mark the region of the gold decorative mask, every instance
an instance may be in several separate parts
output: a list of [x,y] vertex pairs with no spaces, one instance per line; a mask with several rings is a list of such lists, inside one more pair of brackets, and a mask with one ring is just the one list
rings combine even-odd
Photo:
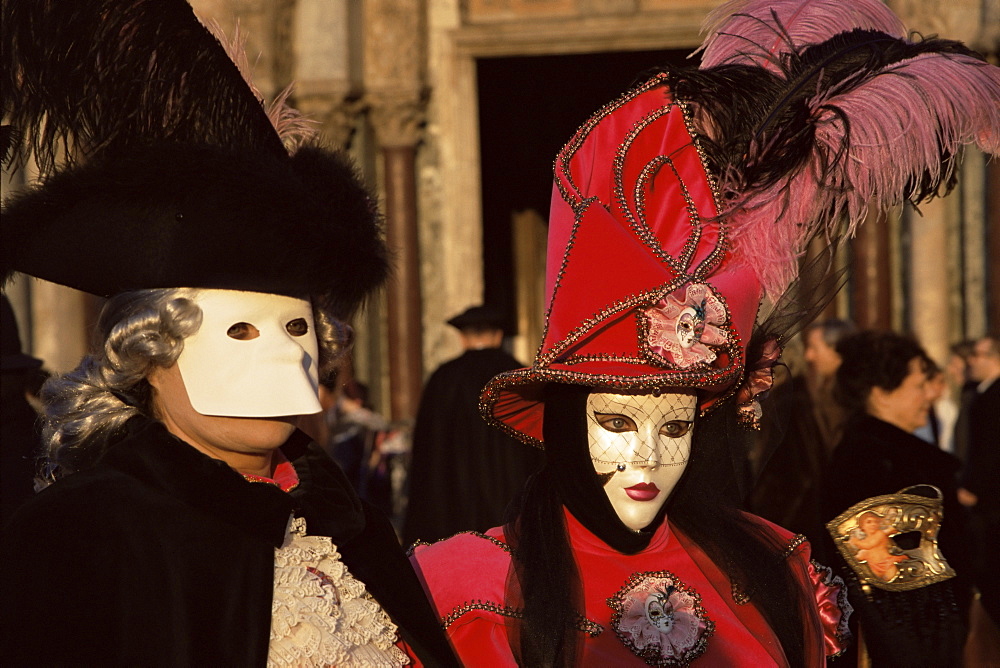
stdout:
[[884,590],[895,591],[911,590],[951,578],[956,574],[946,561],[937,544],[937,537],[942,519],[942,495],[939,489],[930,485],[920,485],[906,488],[895,494],[882,495],[866,499],[850,507],[826,525],[840,552],[862,582]]

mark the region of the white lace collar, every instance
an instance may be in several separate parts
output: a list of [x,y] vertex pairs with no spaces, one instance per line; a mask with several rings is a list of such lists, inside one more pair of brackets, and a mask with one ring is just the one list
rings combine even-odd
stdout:
[[307,536],[304,518],[291,518],[283,545],[275,550],[274,590],[268,666],[402,666],[410,663],[409,658],[395,645],[397,628],[383,609],[367,592],[364,585],[348,572],[330,538],[321,536]]

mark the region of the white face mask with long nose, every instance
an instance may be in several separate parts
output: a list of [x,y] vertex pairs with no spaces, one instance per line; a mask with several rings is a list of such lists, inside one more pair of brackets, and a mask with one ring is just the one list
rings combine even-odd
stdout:
[[654,520],[686,468],[691,449],[692,429],[697,403],[695,395],[687,393],[649,394],[615,394],[596,392],[587,397],[588,437],[591,457],[595,470],[604,481],[604,490],[619,518],[630,530],[642,530]]
[[198,331],[184,340],[184,348],[177,361],[192,407],[203,415],[234,417],[270,417],[312,414],[322,410],[318,397],[318,345],[311,304],[306,300],[273,294],[227,290],[201,289],[194,299],[203,312],[202,323]]

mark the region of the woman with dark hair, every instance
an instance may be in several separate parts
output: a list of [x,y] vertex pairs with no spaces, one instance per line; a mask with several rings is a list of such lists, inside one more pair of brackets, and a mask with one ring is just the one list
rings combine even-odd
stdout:
[[[841,340],[837,349],[843,360],[836,376],[835,397],[850,412],[843,435],[833,454],[829,471],[831,482],[825,486],[824,513],[828,520],[860,500],[882,494],[891,494],[913,484],[931,484],[942,490],[945,514],[949,519],[965,514],[957,500],[959,462],[954,456],[915,436],[913,432],[925,424],[930,405],[926,384],[930,361],[920,344],[911,337],[890,332],[864,331]],[[941,537],[945,543],[949,541],[947,523]]]
[[[833,453],[823,493],[824,514],[844,561],[840,565],[848,581],[850,601],[858,612],[857,624],[862,628],[866,651],[876,665],[925,666],[960,665],[966,636],[966,616],[970,594],[965,510],[957,499],[959,459],[913,434],[926,423],[931,401],[927,380],[932,364],[919,342],[909,336],[883,331],[864,331],[841,340],[836,348],[843,361],[836,375],[835,395],[850,413],[840,441]],[[928,514],[911,510],[921,505],[919,494],[933,499],[940,509]],[[871,532],[872,515],[881,517],[881,529]],[[908,517],[926,515],[922,525],[909,522]],[[877,537],[880,551],[869,552]],[[943,555],[939,564],[926,555]],[[914,542],[918,528],[925,540]]]
[[[554,196],[550,228],[547,330],[532,367],[500,373],[485,388],[480,402],[485,416],[506,432],[546,451],[545,465],[527,484],[504,525],[482,534],[471,532],[415,549],[411,558],[462,662],[471,665],[686,665],[697,658],[714,665],[817,665],[843,647],[838,589],[829,572],[810,563],[810,549],[804,539],[735,509],[744,479],[749,431],[738,425],[739,415],[755,418],[753,395],[764,387],[778,351],[776,345],[747,347],[760,299],[760,283],[750,264],[738,262],[715,210],[717,196],[692,131],[688,106],[674,99],[669,76],[661,73],[604,107],[556,158],[556,180],[563,197]],[[752,363],[758,384],[735,396],[737,387]],[[669,156],[670,169],[649,170],[662,156]]]
[[[740,426],[760,424],[757,396],[767,388],[785,336],[812,319],[822,294],[786,291],[799,269],[800,253],[817,230],[836,237],[845,216],[856,225],[867,208],[935,194],[965,133],[933,131],[951,124],[954,106],[914,92],[911,105],[879,93],[886,117],[869,118],[870,81],[905,83],[919,89],[938,86],[940,78],[904,63],[919,51],[973,89],[991,91],[971,104],[972,125],[991,137],[988,123],[999,120],[1000,73],[952,42],[909,42],[897,18],[878,0],[791,2],[738,0],[713,14],[700,70],[659,72],[603,107],[582,126],[556,157],[548,242],[546,328],[532,367],[498,374],[481,393],[481,411],[495,426],[546,452],[546,465],[528,483],[504,526],[415,547],[411,558],[461,660],[470,665],[739,665],[818,666],[844,648],[843,609],[830,571],[811,563],[807,541],[737,509],[746,485],[747,436]],[[887,118],[905,129],[886,141]],[[926,121],[925,132],[911,131],[914,112]],[[765,291],[775,308],[757,318]],[[899,136],[915,145],[899,160]],[[942,151],[942,136],[956,143]]]
[[[300,416],[319,412],[318,383],[341,363],[351,339],[347,319],[384,280],[389,267],[374,200],[343,154],[315,146],[296,146],[294,113],[278,108],[273,121],[224,49],[182,0],[50,2],[4,2],[3,57],[4,115],[31,150],[46,177],[5,203],[2,278],[18,271],[107,298],[98,325],[97,348],[72,371],[49,381],[43,389],[46,443],[40,491],[3,527],[0,611],[4,662],[10,665],[153,666],[354,666],[453,665],[455,660],[386,517],[359,499],[341,471],[297,426]],[[63,140],[74,149],[70,161],[54,164]]]

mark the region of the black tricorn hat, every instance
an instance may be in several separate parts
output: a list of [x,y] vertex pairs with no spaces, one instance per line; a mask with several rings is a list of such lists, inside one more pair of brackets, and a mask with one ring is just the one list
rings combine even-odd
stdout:
[[[341,317],[347,317],[387,276],[388,262],[375,201],[344,154],[306,145],[290,153],[256,94],[224,49],[182,0],[4,0],[2,111],[23,143],[10,150],[15,162],[32,153],[42,170],[41,183],[5,202],[0,272],[5,282],[15,270],[103,296],[136,288],[195,287],[246,290],[312,298]],[[63,164],[55,165],[60,146],[66,148]]]

